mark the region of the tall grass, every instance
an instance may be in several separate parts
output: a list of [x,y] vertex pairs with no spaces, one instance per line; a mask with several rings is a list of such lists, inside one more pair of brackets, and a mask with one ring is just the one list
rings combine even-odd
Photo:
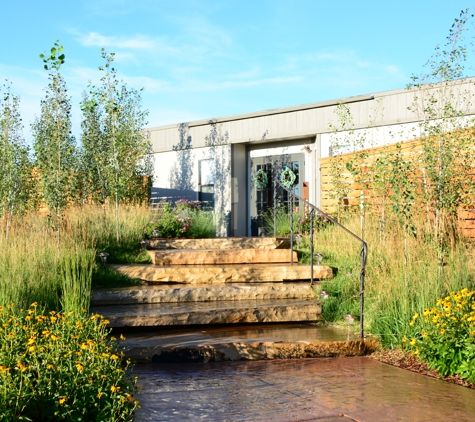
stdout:
[[[389,222],[382,233],[378,221],[367,219],[364,237],[369,246],[369,252],[366,271],[365,308],[365,324],[366,330],[380,337],[384,345],[391,347],[398,346],[404,336],[411,317],[415,312],[423,313],[423,309],[433,307],[438,298],[466,287],[472,290],[475,286],[474,275],[469,269],[468,258],[473,249],[472,245],[462,240],[458,242],[446,257],[443,266],[439,265],[437,249],[430,241],[424,238],[421,224],[418,237],[413,236],[396,222]],[[359,300],[360,244],[354,239],[337,227],[331,226],[315,234],[316,250],[324,255],[324,264],[335,267],[337,271],[336,278],[323,284],[323,288],[331,293],[330,299],[325,302],[323,310],[324,318],[330,321],[342,320],[346,312],[359,316]],[[357,234],[361,233],[359,217],[349,218],[345,224]]]
[[147,207],[133,206],[122,208],[119,223],[121,231],[121,243],[117,243],[115,235],[115,216],[113,210],[99,206],[83,206],[69,209],[65,213],[62,230],[63,236],[58,246],[56,228],[51,226],[48,217],[33,213],[20,220],[15,221],[10,230],[8,238],[0,230],[0,305],[14,304],[18,309],[26,308],[35,301],[50,310],[79,310],[89,308],[90,293],[92,285],[116,286],[131,285],[134,281],[118,274],[100,263],[96,253],[103,251],[109,252],[109,262],[148,262],[149,258],[146,252],[139,247],[144,226],[151,218],[151,212]]
[[89,303],[91,276],[95,258],[95,252],[89,239],[78,239],[73,236],[71,231],[65,230],[62,242],[58,245],[55,230],[48,225],[48,220],[36,215],[30,215],[11,227],[8,239],[0,232],[0,305],[14,304],[17,308],[25,308],[33,302],[40,303],[49,309],[60,309],[63,303],[70,310],[88,309]]

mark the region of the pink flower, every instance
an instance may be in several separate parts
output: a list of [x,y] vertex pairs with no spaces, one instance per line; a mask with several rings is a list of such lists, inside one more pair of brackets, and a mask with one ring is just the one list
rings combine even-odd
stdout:
[[295,213],[299,213],[299,207],[296,207],[295,209]]

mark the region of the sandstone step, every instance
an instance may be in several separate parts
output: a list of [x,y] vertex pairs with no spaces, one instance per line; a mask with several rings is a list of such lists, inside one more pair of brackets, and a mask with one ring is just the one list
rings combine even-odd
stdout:
[[[289,265],[267,264],[241,265],[227,265],[213,266],[209,265],[195,266],[190,265],[184,266],[158,266],[143,264],[128,265],[112,264],[111,267],[117,271],[133,279],[137,279],[151,283],[162,283],[167,282],[200,284],[254,282],[270,282],[308,280],[310,279],[310,266],[301,264]],[[314,266],[314,279],[327,279],[333,277],[333,272],[331,267],[325,266]]]
[[315,284],[312,289],[308,283],[282,283],[275,283],[218,284],[210,285],[160,285],[140,286],[93,291],[91,297],[91,305],[100,305],[154,303],[200,302],[243,300],[298,299],[312,299],[316,297],[316,293],[319,289],[319,283]]
[[[175,265],[203,265],[230,264],[281,263],[291,263],[291,254],[289,249],[201,249],[200,250],[192,249],[188,250],[149,250],[148,252],[152,259],[153,264],[162,266]],[[298,263],[297,252],[293,250],[293,262]]]
[[228,237],[226,238],[194,239],[150,239],[150,249],[235,249],[290,249],[290,242],[288,238],[274,237]]
[[371,340],[361,341],[356,333],[348,333],[346,329],[323,326],[317,323],[287,323],[267,325],[263,324],[201,327],[200,329],[185,327],[168,329],[164,328],[140,329],[114,329],[113,334],[119,337],[118,333],[125,334],[126,339],[120,343],[127,357],[137,362],[144,363],[152,362],[156,363],[199,362],[249,360],[328,357],[343,356],[359,356],[373,352],[378,347],[378,342]]
[[169,326],[248,323],[288,322],[311,321],[317,321],[322,309],[316,300],[298,300],[279,299],[266,301],[252,300],[181,303],[141,304],[135,305],[108,305],[91,307],[90,311],[104,316],[109,322],[109,327]]

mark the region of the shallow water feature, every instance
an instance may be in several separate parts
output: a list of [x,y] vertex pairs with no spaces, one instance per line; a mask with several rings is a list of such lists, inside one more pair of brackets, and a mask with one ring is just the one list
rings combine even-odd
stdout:
[[387,365],[365,357],[355,357],[239,362],[224,362],[199,364],[137,365],[133,373],[139,376],[141,392],[138,396],[141,406],[137,413],[136,421],[183,421],[187,420],[224,421],[311,421],[335,422],[452,421],[462,422],[475,421],[475,391]]

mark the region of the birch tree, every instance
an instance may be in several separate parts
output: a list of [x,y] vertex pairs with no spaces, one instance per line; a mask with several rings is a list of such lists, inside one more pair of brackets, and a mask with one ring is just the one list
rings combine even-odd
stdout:
[[67,95],[67,88],[66,83],[60,72],[60,68],[64,64],[65,58],[63,47],[56,42],[50,51],[50,56],[40,55],[44,63],[44,68],[49,71],[49,83],[45,91],[45,97],[41,102],[41,114],[32,125],[36,165],[41,177],[42,198],[48,206],[57,229],[59,243],[61,239],[61,222],[65,207],[76,195],[75,177],[77,172],[77,158],[74,138],[71,133],[71,108],[70,99]]

